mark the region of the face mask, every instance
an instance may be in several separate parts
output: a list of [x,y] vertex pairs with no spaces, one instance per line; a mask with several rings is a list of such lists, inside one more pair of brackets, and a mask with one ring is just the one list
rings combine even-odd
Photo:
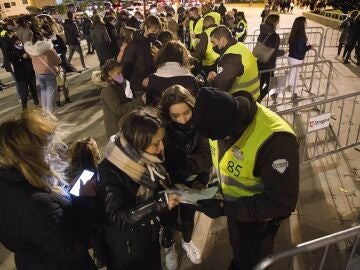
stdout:
[[157,34],[155,33],[149,33],[147,39],[151,42],[155,42],[157,39]]
[[117,25],[117,22],[115,21],[113,21],[109,23],[112,25],[115,26]]
[[218,46],[217,44],[216,46],[214,46],[212,47],[215,53],[220,54],[221,54],[221,50]]
[[14,46],[16,47],[15,48],[20,50],[23,49],[23,45],[22,44],[18,44]]
[[176,130],[183,131],[190,131],[194,129],[192,123],[191,118],[187,123],[183,124],[175,122],[171,122],[172,127]]
[[112,77],[113,81],[118,82],[116,83],[122,84],[124,81],[123,75],[122,74]]

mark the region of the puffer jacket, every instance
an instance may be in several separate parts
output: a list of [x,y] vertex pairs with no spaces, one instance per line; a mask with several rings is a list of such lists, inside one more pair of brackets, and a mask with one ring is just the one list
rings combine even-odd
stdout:
[[108,160],[104,159],[99,166],[99,172],[100,184],[98,194],[101,205],[103,219],[103,229],[97,239],[94,249],[97,259],[101,261],[106,261],[106,265],[113,267],[110,269],[120,269],[125,264],[135,260],[141,260],[141,256],[151,249],[158,247],[159,243],[159,225],[155,218],[160,214],[168,211],[167,203],[164,194],[159,194],[154,196],[142,203],[137,203],[136,199],[136,195],[140,186],[126,174]]
[[96,270],[95,265],[88,252],[90,233],[94,219],[93,213],[89,204],[95,206],[93,199],[81,197],[76,198],[72,198],[45,191],[34,187],[29,184],[24,177],[18,170],[10,168],[0,168],[0,242],[8,249],[15,253],[15,262],[17,270],[62,270],[66,269],[71,270]]
[[275,32],[275,30],[271,25],[267,24],[261,24],[260,27],[260,33],[258,39],[258,41],[262,43],[266,46],[270,48],[275,48],[275,51],[267,63],[262,63],[258,60],[258,66],[259,70],[272,69],[276,67],[276,58],[284,55],[284,50],[279,49],[280,43],[280,39],[279,35]]
[[43,40],[36,42],[34,45],[31,41],[25,42],[24,47],[25,51],[29,54],[32,60],[33,68],[37,74],[52,74],[50,73],[56,74],[58,71],[58,66],[61,62],[61,58],[57,54],[54,49],[53,44],[51,40]]
[[134,33],[134,38],[125,49],[121,63],[123,64],[123,74],[126,80],[130,81],[130,88],[135,92],[147,91],[142,85],[143,79],[147,77],[156,71],[154,60],[153,56],[151,52],[151,44],[148,39],[144,37],[142,32],[139,31]]
[[293,40],[289,41],[289,57],[294,58],[299,60],[303,60],[307,51],[311,49],[311,45],[307,45],[307,42],[305,37],[301,36],[295,36]]

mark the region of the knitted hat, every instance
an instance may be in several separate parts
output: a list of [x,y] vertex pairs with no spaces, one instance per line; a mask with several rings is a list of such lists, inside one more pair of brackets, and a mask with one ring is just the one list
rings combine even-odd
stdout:
[[192,118],[195,127],[204,137],[212,139],[222,139],[228,136],[231,136],[236,125],[240,120],[240,107],[237,101],[229,94],[219,89],[207,87],[204,87],[199,90],[196,100]]

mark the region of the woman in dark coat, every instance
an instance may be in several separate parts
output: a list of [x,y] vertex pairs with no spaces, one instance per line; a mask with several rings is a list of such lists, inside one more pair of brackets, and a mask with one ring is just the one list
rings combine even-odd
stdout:
[[155,60],[155,64],[157,68],[156,72],[151,75],[143,81],[143,86],[147,88],[147,105],[157,106],[160,101],[162,93],[168,88],[174,85],[180,85],[191,91],[193,95],[196,95],[199,88],[195,77],[190,73],[191,61],[191,56],[183,44],[178,41],[169,41],[158,53]]
[[[204,186],[208,183],[210,170],[212,165],[209,145],[208,140],[200,135],[194,128],[191,121],[192,113],[195,103],[195,99],[188,90],[179,85],[175,85],[165,90],[160,103],[160,108],[162,116],[166,124],[165,149],[165,167],[172,180],[173,184],[182,184],[191,188],[200,188]],[[161,217],[164,225],[162,244],[165,248],[165,262],[168,269],[176,269],[177,263],[177,257],[173,242],[173,230],[177,222],[178,216],[180,216],[180,228],[183,238],[182,245],[192,263],[197,264],[201,263],[201,256],[198,249],[191,240],[194,224],[194,210],[185,205],[181,205],[172,211],[171,210],[170,215]]]
[[356,39],[356,25],[355,18],[357,15],[357,11],[352,11],[349,17],[344,20],[340,25],[340,29],[342,29],[342,32],[340,36],[338,50],[337,57],[339,57],[343,46],[345,46],[344,52],[343,53],[343,57],[344,63],[348,63],[351,53],[355,45]]
[[93,27],[91,32],[90,32],[94,47],[100,63],[100,66],[103,66],[106,61],[106,60],[114,58],[114,56],[111,51],[111,40],[108,33],[104,23],[102,19],[99,15],[95,15],[93,18]]
[[59,128],[59,124],[54,116],[41,110],[33,110],[29,109],[24,111],[19,119],[6,121],[0,125],[0,217],[0,241],[6,248],[15,253],[15,262],[17,270],[96,270],[96,267],[88,252],[90,240],[95,218],[92,206],[95,206],[95,197],[94,181],[89,181],[80,188],[80,197],[73,197],[66,191],[62,176],[66,168],[66,163],[59,157],[64,145],[59,139],[63,136]]
[[116,58],[118,55],[119,51],[117,34],[116,33],[116,29],[117,21],[115,17],[109,16],[111,17],[107,17],[106,20],[105,26],[106,28],[111,41],[111,45],[110,47],[112,55],[113,53],[113,58]]
[[[257,41],[262,43],[266,46],[275,49],[274,53],[266,63],[262,63],[258,60],[258,68],[260,72],[262,70],[273,69],[276,67],[276,58],[283,55],[287,53],[287,49],[279,49],[280,43],[280,39],[279,35],[275,31],[279,24],[280,16],[277,14],[271,14],[266,17],[265,23],[260,25],[260,34]],[[269,85],[270,79],[275,74],[272,72],[269,72],[260,74],[260,95],[257,101],[260,102],[268,94],[269,90]],[[273,98],[276,98],[276,95],[274,95]]]
[[29,90],[35,105],[39,105],[39,102],[36,89],[36,80],[35,73],[33,68],[31,59],[24,49],[23,44],[20,40],[15,37],[12,40],[13,44],[9,50],[9,58],[14,70],[14,74],[17,88],[19,91],[21,101],[23,110],[27,108],[28,96]]
[[172,194],[160,191],[169,188],[169,179],[162,165],[164,128],[161,121],[153,111],[144,108],[130,113],[122,119],[119,133],[111,137],[105,151],[105,158],[101,163],[99,167],[100,184],[99,193],[103,215],[103,223],[102,230],[95,245],[95,253],[97,258],[106,263],[107,270],[127,270],[131,269],[138,270],[142,269],[161,270],[161,263],[159,241],[159,224],[157,216],[162,213],[167,212],[179,203],[178,199]]

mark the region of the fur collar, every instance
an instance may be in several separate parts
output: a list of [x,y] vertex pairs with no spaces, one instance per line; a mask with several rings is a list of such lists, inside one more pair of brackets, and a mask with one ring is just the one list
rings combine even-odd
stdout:
[[167,78],[171,77],[180,76],[192,76],[192,75],[188,70],[186,67],[182,67],[178,62],[167,62],[162,65],[162,66],[158,68],[155,74],[156,76],[161,77]]
[[51,40],[41,40],[43,41],[38,41],[34,44],[30,41],[25,42],[24,47],[25,50],[29,55],[34,56],[39,56],[43,54],[48,51],[53,49],[53,44]]

